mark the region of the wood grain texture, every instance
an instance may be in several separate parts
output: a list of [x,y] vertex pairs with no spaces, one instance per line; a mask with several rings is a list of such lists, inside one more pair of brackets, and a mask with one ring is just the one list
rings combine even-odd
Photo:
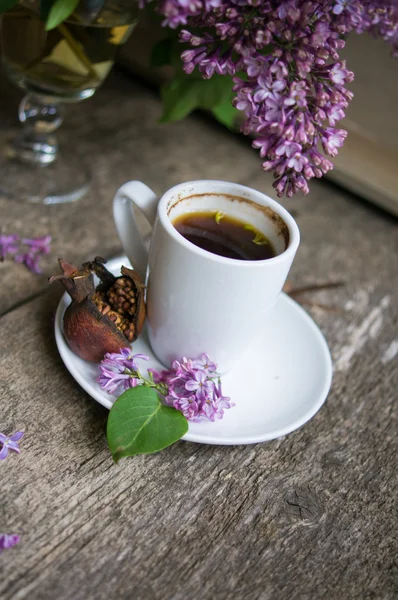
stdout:
[[[1,496],[0,531],[20,533],[21,544],[0,554],[0,599],[5,600],[104,600],[109,598],[143,600],[227,599],[264,600],[306,599],[393,600],[398,597],[397,528],[397,321],[397,230],[395,221],[324,182],[314,182],[310,196],[284,202],[288,209],[295,211],[303,240],[290,278],[295,285],[345,278],[347,286],[315,295],[314,300],[338,307],[338,312],[311,310],[331,346],[335,367],[332,391],[320,412],[300,430],[273,442],[251,446],[219,447],[180,442],[159,454],[128,459],[115,466],[105,445],[106,410],[85,394],[65,370],[53,340],[53,316],[62,291],[27,273],[23,278],[20,265],[3,263],[0,303],[4,310],[38,290],[44,294],[1,317],[0,392],[0,431],[25,430],[20,455],[13,454],[0,465]],[[111,218],[110,201],[115,189],[128,178],[141,178],[159,192],[180,181],[202,177],[230,179],[269,192],[271,180],[261,173],[256,157],[241,140],[197,117],[166,127],[155,124],[161,105],[149,91],[114,74],[94,99],[72,109],[67,134],[88,154],[95,165],[96,182],[90,196],[74,206],[48,207],[9,205],[2,199],[2,228],[36,235],[50,231],[54,237],[53,251],[45,263],[46,273],[54,270],[60,253],[73,260],[101,253],[110,256],[120,250]]]

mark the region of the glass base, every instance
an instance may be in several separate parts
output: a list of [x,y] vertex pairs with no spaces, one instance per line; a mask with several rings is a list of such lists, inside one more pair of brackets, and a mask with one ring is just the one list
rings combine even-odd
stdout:
[[90,172],[74,154],[66,154],[62,152],[57,155],[56,160],[48,165],[30,164],[3,156],[0,161],[0,198],[6,198],[7,200],[33,203],[54,204],[72,202],[79,200],[88,192],[91,182]]

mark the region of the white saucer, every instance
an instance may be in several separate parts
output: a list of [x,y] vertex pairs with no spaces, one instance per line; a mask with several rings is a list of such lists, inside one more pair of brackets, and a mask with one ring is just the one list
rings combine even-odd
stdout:
[[[283,436],[300,427],[314,416],[325,401],[330,388],[332,376],[332,363],[327,343],[317,326],[303,309],[287,295],[281,294],[269,320],[268,326],[241,358],[239,368],[222,377],[224,393],[237,405],[225,411],[223,419],[215,422],[205,421],[190,424],[184,440],[199,443],[228,445],[249,444],[267,441]],[[65,292],[58,306],[55,322],[55,336],[58,349],[65,366],[83,389],[93,398],[110,410],[115,398],[102,390],[96,380],[98,373],[98,365],[82,360],[70,350],[64,338],[62,323],[63,315],[70,302],[69,296]],[[151,359],[144,365],[159,369],[164,368],[154,356],[145,333],[134,344],[134,352],[148,355]],[[119,275],[121,265],[130,265],[125,257],[109,260],[107,268]]]

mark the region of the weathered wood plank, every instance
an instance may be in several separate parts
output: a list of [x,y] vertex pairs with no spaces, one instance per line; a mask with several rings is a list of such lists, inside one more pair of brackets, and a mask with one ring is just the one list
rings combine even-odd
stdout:
[[[60,292],[54,289],[45,298],[34,301],[1,319],[2,337],[10,342],[0,361],[1,391],[1,420],[3,431],[26,430],[21,456],[13,455],[1,465],[2,501],[0,529],[22,534],[21,544],[0,556],[0,597],[5,600],[30,598],[99,599],[110,597],[143,599],[222,598],[239,597],[272,600],[276,598],[395,598],[397,594],[396,479],[397,422],[396,401],[396,363],[389,353],[397,320],[391,250],[393,228],[389,220],[337,195],[323,203],[309,203],[298,216],[304,235],[302,253],[294,276],[300,280],[347,273],[348,287],[332,292],[333,302],[353,308],[342,314],[316,313],[331,346],[338,365],[331,394],[322,411],[305,427],[281,440],[261,445],[242,447],[216,447],[179,443],[158,455],[138,457],[114,466],[105,446],[104,431],[106,412],[78,388],[62,365],[53,343],[51,318]],[[385,248],[372,254],[368,235],[371,231],[375,241],[385,240]],[[335,215],[345,206],[344,216],[338,221]],[[362,250],[352,254],[353,242]]]
[[[310,196],[284,203],[295,210],[303,239],[291,277],[296,284],[345,279],[346,287],[316,295],[317,302],[339,306],[340,312],[312,311],[331,347],[336,367],[331,395],[319,414],[299,431],[271,443],[242,447],[214,447],[181,442],[156,455],[139,457],[114,465],[107,450],[104,433],[107,412],[80,389],[64,368],[53,341],[52,320],[61,291],[54,286],[45,295],[1,317],[0,392],[0,431],[26,430],[19,457],[14,454],[0,464],[1,499],[0,531],[20,533],[21,545],[0,554],[0,599],[9,600],[39,599],[82,600],[93,599],[180,600],[184,598],[265,600],[331,598],[394,600],[398,595],[396,478],[397,432],[397,236],[396,222],[324,182],[314,182]],[[79,148],[86,148],[96,165],[97,179],[92,195],[73,207],[2,206],[5,224],[25,232],[22,220],[28,214],[31,235],[43,233],[32,226],[45,216],[42,232],[54,234],[54,249],[45,266],[51,273],[58,253],[74,260],[102,252],[108,256],[120,250],[111,219],[110,199],[117,186],[131,177],[142,178],[159,192],[176,182],[200,177],[233,179],[270,193],[270,181],[259,170],[256,156],[241,141],[196,117],[164,129],[154,123],[160,104],[149,92],[114,75],[91,103],[74,108],[69,133],[78,129]],[[8,263],[1,266],[3,278],[11,286],[0,294],[2,308],[46,285],[45,279],[34,289],[33,275],[16,281],[21,267]]]
[[[56,299],[50,295],[6,316],[2,321],[2,333],[13,342],[1,361],[1,421],[4,430],[26,429],[21,456],[13,455],[1,465],[2,498],[1,529],[21,533],[21,544],[0,556],[0,596],[5,600],[17,598],[181,598],[185,597],[218,598],[314,598],[338,596],[352,598],[396,598],[396,478],[396,423],[393,361],[377,366],[378,349],[371,341],[349,371],[338,371],[328,403],[316,417],[301,430],[281,440],[251,447],[215,447],[181,443],[157,455],[138,457],[115,466],[106,450],[104,436],[106,411],[86,396],[65,371],[53,345],[51,318]],[[382,338],[387,343],[392,322],[388,312]],[[340,328],[348,322],[339,318]]]

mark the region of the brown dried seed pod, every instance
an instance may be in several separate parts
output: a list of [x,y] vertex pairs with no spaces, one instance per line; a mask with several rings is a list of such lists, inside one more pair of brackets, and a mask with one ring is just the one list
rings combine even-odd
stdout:
[[[99,362],[107,352],[117,352],[137,338],[141,331],[145,320],[144,284],[136,272],[125,267],[121,268],[121,277],[115,277],[104,266],[104,260],[98,257],[93,262],[83,264],[80,269],[59,258],[62,275],[51,277],[49,281],[60,280],[72,298],[72,302],[65,312],[64,319],[64,333],[68,343],[72,350],[83,359],[92,361]],[[93,277],[94,272],[101,281],[100,285],[95,289]]]
[[[119,277],[116,281],[107,291],[107,300],[112,309],[117,311],[126,316],[135,312],[136,298],[136,290],[128,288],[128,286],[132,285],[132,281],[127,277]],[[120,279],[122,284],[122,287],[120,284]]]

